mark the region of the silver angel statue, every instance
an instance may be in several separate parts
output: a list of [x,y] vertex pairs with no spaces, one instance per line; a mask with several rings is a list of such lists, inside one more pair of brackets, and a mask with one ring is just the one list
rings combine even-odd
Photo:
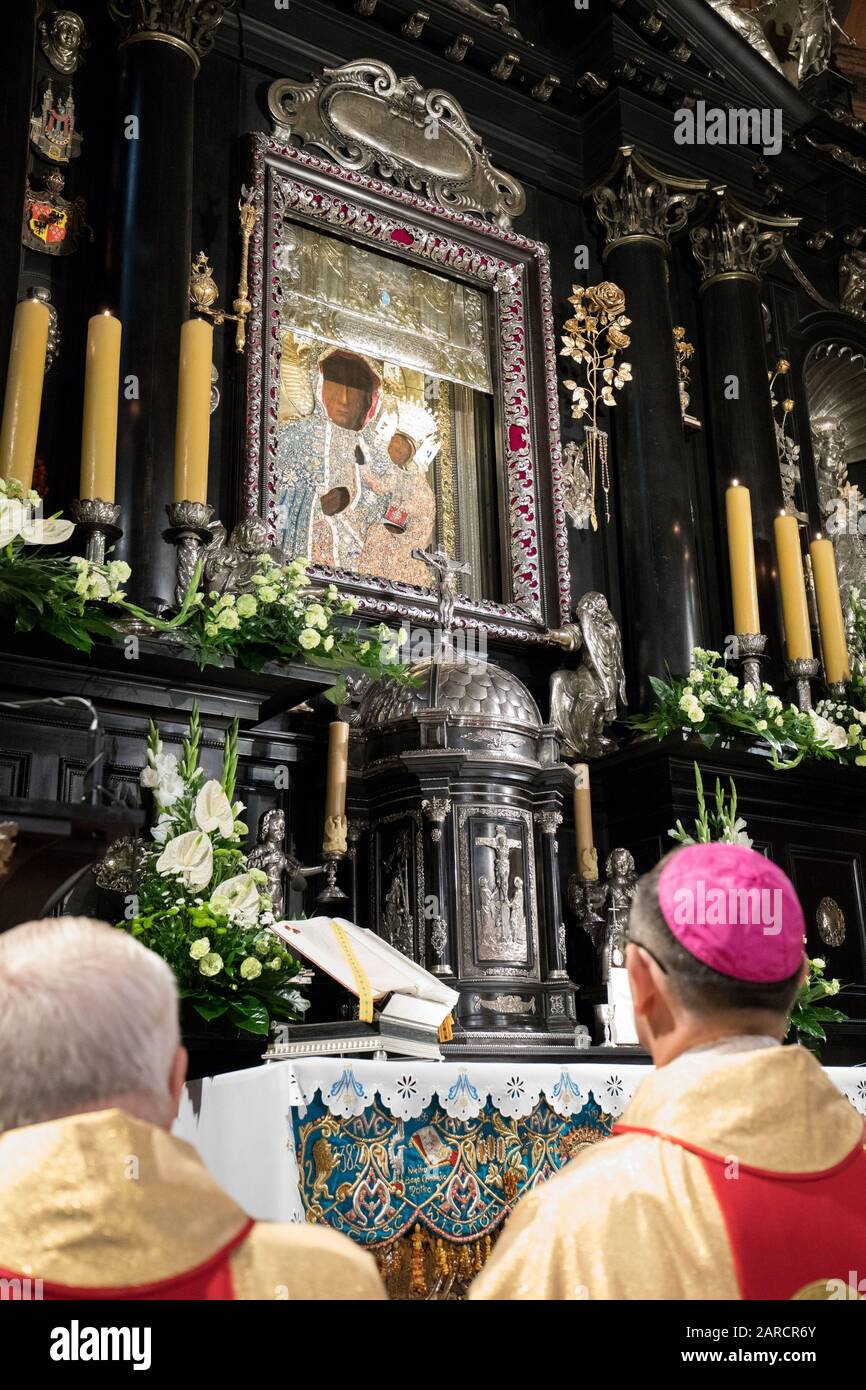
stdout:
[[845,422],[834,418],[819,418],[811,424],[812,445],[819,504],[823,521],[823,529],[833,542],[843,609],[847,609],[853,589],[862,591],[866,585],[866,538],[860,530],[866,505],[858,487],[850,481],[848,469],[848,437]]
[[806,79],[824,72],[830,65],[835,40],[853,47],[858,46],[835,17],[833,0],[787,0],[781,14],[778,0],[764,0],[765,6],[769,5],[771,14],[776,11],[776,27],[780,30],[787,24],[793,32],[787,54],[797,65],[796,85],[802,85]]
[[248,855],[248,865],[264,872],[267,878],[267,890],[272,902],[274,916],[278,919],[284,914],[285,894],[285,874],[291,880],[298,872],[301,863],[285,850],[286,826],[285,813],[279,808],[269,810],[263,815],[259,825],[258,842]]
[[735,0],[708,0],[711,6],[719,16],[723,19],[762,57],[779,72],[783,72],[782,65],[765,34],[761,17],[767,9],[766,5],[760,6],[758,10],[748,10],[740,7]]
[[228,538],[222,522],[214,522],[209,526],[214,538],[205,551],[204,590],[238,594],[253,591],[253,577],[259,569],[259,556],[269,554],[276,563],[284,563],[285,557],[270,544],[266,523],[259,517],[248,517],[239,522]]
[[845,311],[860,317],[864,317],[864,301],[866,301],[866,251],[854,250],[841,255],[839,266],[839,284],[840,307]]
[[603,931],[598,946],[602,980],[609,979],[611,967],[622,967],[625,963],[625,948],[627,941],[629,915],[638,880],[633,857],[629,851],[623,848],[616,848],[608,856],[605,862],[606,882],[605,886]]
[[552,675],[550,683],[550,721],[561,734],[565,756],[590,757],[600,756],[616,748],[616,741],[605,734],[605,728],[617,719],[618,703],[626,705],[622,642],[619,627],[603,594],[591,590],[582,596],[575,609],[575,621],[551,632],[550,637],[569,652],[582,651],[581,662],[575,670],[559,670]]

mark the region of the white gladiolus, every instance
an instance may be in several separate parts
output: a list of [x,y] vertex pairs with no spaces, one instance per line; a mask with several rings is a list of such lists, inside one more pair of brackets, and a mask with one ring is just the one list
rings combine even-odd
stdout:
[[166,843],[172,820],[170,816],[163,814],[159,818],[156,824],[151,828],[151,835],[155,843],[162,845]]
[[[146,786],[155,786],[158,781],[177,771],[178,764],[175,756],[158,751],[155,755],[148,753],[149,767],[142,772],[142,784]],[[149,775],[156,776],[154,781],[146,780]]]
[[210,839],[201,831],[190,831],[174,838],[168,842],[156,865],[157,871],[165,876],[175,873],[187,887],[204,887],[210,882],[213,872],[213,850]]
[[234,825],[234,816],[232,807],[218,780],[211,779],[203,785],[196,798],[194,809],[194,820],[201,830],[208,832],[218,831],[225,838],[232,836]]

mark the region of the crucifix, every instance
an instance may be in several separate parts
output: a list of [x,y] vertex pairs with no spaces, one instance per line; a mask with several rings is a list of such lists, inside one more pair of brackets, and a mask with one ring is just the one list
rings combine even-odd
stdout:
[[412,550],[412,557],[426,564],[432,572],[432,587],[436,588],[438,599],[438,623],[443,642],[450,633],[456,599],[455,586],[455,575],[463,573],[470,573],[469,563],[453,560],[442,546],[438,545],[434,550],[427,551],[417,548]]
[[491,837],[476,837],[475,844],[492,848],[494,852],[494,870],[497,893],[501,900],[507,900],[509,891],[510,863],[510,849],[520,849],[523,842],[519,839],[509,839],[504,824],[495,826],[495,834]]
[[513,901],[510,895],[510,850],[522,848],[522,840],[509,838],[504,824],[496,824],[494,836],[476,836],[475,845],[491,848],[494,854],[494,887],[486,875],[480,875],[478,881],[480,928],[478,942],[481,955],[486,958],[520,959],[526,950],[526,929],[523,901],[523,883],[519,877],[515,878]]

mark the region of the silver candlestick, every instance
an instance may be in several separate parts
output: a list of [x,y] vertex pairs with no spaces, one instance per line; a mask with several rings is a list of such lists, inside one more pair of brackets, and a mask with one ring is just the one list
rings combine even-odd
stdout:
[[844,681],[828,682],[827,687],[829,694],[836,699],[845,699],[847,691],[847,683]]
[[806,712],[812,710],[811,680],[817,676],[819,669],[819,662],[814,658],[797,658],[787,660],[785,665],[788,679],[795,684],[797,704],[801,711]]
[[340,889],[336,879],[338,865],[344,854],[337,852],[329,852],[324,855],[325,861],[323,868],[325,875],[325,885],[316,897],[316,903],[324,906],[330,910],[334,905],[348,901],[347,895]]
[[91,563],[101,565],[105,563],[107,543],[114,544],[123,534],[118,524],[121,512],[120,505],[97,498],[86,498],[73,501],[70,508],[75,525],[86,534],[86,558]]
[[738,658],[741,665],[744,684],[748,682],[758,691],[761,687],[761,661],[767,641],[766,635],[759,633],[744,633],[736,635]]
[[169,527],[163,534],[165,539],[176,546],[177,558],[175,599],[179,608],[182,604],[188,590],[202,549],[210,543],[213,537],[208,527],[213,515],[213,509],[209,504],[185,500],[166,505]]

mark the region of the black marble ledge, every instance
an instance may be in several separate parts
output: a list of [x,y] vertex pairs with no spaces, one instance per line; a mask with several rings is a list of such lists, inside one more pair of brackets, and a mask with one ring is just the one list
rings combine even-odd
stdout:
[[[638,740],[614,754],[590,764],[594,824],[600,864],[611,848],[622,846],[632,851],[639,873],[647,872],[674,844],[667,832],[680,820],[690,833],[697,813],[694,767],[699,765],[708,806],[713,807],[717,777],[726,793],[732,777],[737,789],[738,809],[756,849],[769,855],[792,879],[804,910],[807,954],[826,958],[828,978],[839,978],[845,987],[839,1005],[862,1030],[866,1016],[866,774],[861,768],[811,761],[787,771],[774,771],[768,759],[740,746],[705,748],[699,739],[673,736],[663,741]],[[828,939],[827,908],[832,899],[831,913],[840,912],[843,926],[841,940]],[[859,1032],[853,1045],[862,1046]]]
[[[97,705],[139,708],[146,704],[153,715],[187,713],[197,700],[202,713],[231,720],[237,715],[243,730],[252,731],[306,701],[312,701],[333,686],[340,673],[299,663],[269,663],[260,671],[249,671],[230,657],[221,657],[220,664],[200,667],[191,653],[180,644],[155,637],[141,637],[96,643],[88,655],[41,636],[32,635],[15,639],[6,638],[0,645],[0,700],[72,695],[92,700]],[[0,717],[11,713],[0,709]]]

